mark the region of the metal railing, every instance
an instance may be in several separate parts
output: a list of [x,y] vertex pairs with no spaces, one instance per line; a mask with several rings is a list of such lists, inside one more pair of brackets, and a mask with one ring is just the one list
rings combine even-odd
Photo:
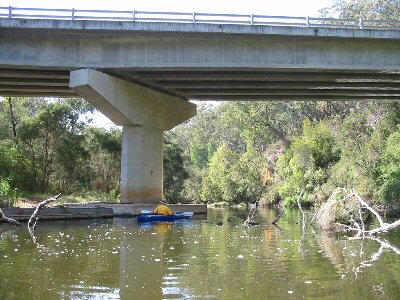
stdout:
[[400,30],[400,21],[382,20],[348,19],[311,17],[275,16],[252,14],[227,14],[188,12],[169,12],[133,11],[118,10],[120,11],[100,10],[56,9],[40,8],[28,8],[10,7],[0,7],[0,18],[46,19],[65,20],[87,20],[110,21],[152,22],[192,23],[195,24],[225,24],[252,25],[279,26],[310,27],[327,27],[342,28],[365,29],[383,29]]

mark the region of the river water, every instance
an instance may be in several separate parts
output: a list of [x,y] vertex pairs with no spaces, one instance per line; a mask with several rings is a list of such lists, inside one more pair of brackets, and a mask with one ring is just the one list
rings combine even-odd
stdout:
[[[189,220],[180,222],[138,225],[135,219],[40,222],[36,231],[36,241],[32,240],[25,227],[16,228],[0,225],[0,299],[226,299],[400,299],[400,252],[396,253],[394,247],[400,248],[400,230],[383,235],[380,242],[375,240],[351,241],[343,237],[330,236],[314,230],[308,226],[303,231],[297,210],[290,211],[276,226],[269,225],[276,215],[276,211],[265,209],[258,210],[256,219],[261,225],[245,229],[242,224],[247,214],[243,209],[209,209],[207,220]],[[222,226],[216,225],[220,221],[224,221]],[[231,222],[226,220],[232,216]]]

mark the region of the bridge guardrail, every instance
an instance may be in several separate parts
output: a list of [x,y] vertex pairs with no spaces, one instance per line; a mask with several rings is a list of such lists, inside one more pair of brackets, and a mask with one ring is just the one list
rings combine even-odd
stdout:
[[63,20],[87,20],[110,21],[152,22],[192,23],[195,24],[236,24],[241,25],[282,26],[307,27],[312,27],[316,28],[321,27],[347,28],[360,29],[383,29],[400,30],[400,21],[332,18],[285,16],[276,16],[253,14],[224,14],[212,13],[190,12],[165,12],[114,10],[92,10],[64,9],[34,8],[30,8],[10,7],[0,7],[0,18],[48,19]]

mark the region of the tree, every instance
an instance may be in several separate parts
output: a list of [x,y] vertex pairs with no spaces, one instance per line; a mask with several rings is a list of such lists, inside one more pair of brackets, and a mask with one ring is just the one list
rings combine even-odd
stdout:
[[330,170],[331,166],[339,161],[340,157],[340,150],[337,146],[334,135],[332,133],[331,129],[327,123],[322,121],[316,124],[312,124],[309,120],[306,120],[303,129],[303,134],[295,139],[285,154],[279,158],[278,165],[278,170],[280,175],[285,178],[284,182],[280,188],[280,193],[287,205],[297,205],[296,200],[301,189],[305,190],[306,194],[302,201],[308,202],[312,202],[313,198],[319,187],[327,181],[330,175]]
[[175,203],[179,202],[184,199],[182,193],[184,182],[188,177],[189,175],[184,166],[183,159],[183,150],[175,143],[166,138],[164,139],[163,162],[163,166],[164,174],[163,183],[164,195],[171,203]]
[[92,189],[107,193],[112,193],[111,196],[116,198],[119,194],[120,176],[121,163],[122,135],[120,130],[116,129],[108,131],[102,128],[87,127],[84,133],[86,139],[85,146],[89,154],[87,162],[88,167],[82,179]]
[[360,18],[372,20],[400,20],[400,0],[352,0],[348,1],[344,0],[336,0],[331,7],[324,8],[321,12],[322,16],[327,17],[335,17],[352,19],[356,18],[356,19]]
[[397,131],[393,132],[387,140],[385,148],[380,158],[379,170],[377,172],[374,176],[376,189],[375,196],[381,204],[398,209],[400,206],[400,140],[400,126],[398,126]]
[[[39,168],[35,173],[36,177],[40,178],[40,191],[44,192],[48,190],[50,177],[55,171],[55,162],[57,154],[62,155],[66,153],[66,148],[67,140],[76,135],[80,134],[83,127],[82,121],[79,120],[80,114],[92,109],[80,99],[73,100],[69,99],[68,101],[64,100],[53,102],[43,103],[35,114],[30,118],[21,124],[19,128],[19,139],[28,146],[31,159],[38,162]],[[65,162],[66,156],[62,157],[64,167],[75,163],[75,155],[68,155],[71,161]],[[80,139],[75,139],[76,143]],[[66,171],[75,171],[70,169]]]
[[225,144],[217,149],[210,161],[208,174],[204,179],[202,194],[203,201],[208,202],[213,202],[224,201],[232,203],[240,203],[240,200],[237,187],[237,183],[234,179],[232,175],[235,165],[239,159],[239,155]]

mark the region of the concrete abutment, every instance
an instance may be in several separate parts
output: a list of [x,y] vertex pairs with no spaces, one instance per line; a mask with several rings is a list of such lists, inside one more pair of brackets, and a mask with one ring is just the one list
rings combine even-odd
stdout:
[[149,203],[158,202],[163,196],[163,132],[172,128],[187,120],[196,114],[196,106],[180,98],[169,95],[90,69],[81,69],[70,73],[70,87],[74,90],[83,98],[95,107],[117,125],[123,126],[123,134],[121,164],[121,203]]

